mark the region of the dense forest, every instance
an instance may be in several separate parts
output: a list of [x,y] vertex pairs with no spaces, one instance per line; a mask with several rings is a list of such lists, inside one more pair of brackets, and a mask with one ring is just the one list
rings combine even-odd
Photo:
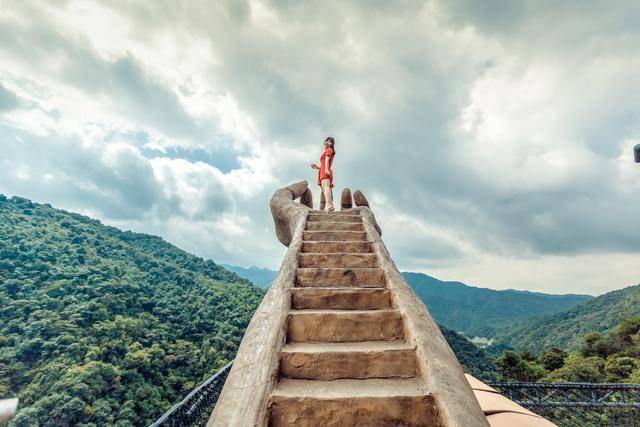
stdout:
[[[19,396],[21,405],[12,426],[67,425],[92,426],[108,424],[123,426],[149,424],[208,376],[233,359],[244,330],[265,292],[250,282],[214,263],[183,251],[157,237],[118,230],[86,217],[15,197],[8,199],[0,194],[0,398]],[[442,332],[467,372],[483,380],[551,381],[640,382],[640,316],[640,293],[640,286],[631,287],[592,299],[587,296],[559,296],[513,291],[491,291],[448,282],[432,283],[437,280],[424,275],[406,277],[426,303],[436,320],[448,319],[455,324],[466,312],[467,331],[481,331],[504,316],[524,317],[522,306],[532,302],[532,311],[556,310],[588,300],[562,312],[537,318],[507,332],[501,344],[489,348],[506,349],[495,361],[445,322]],[[478,319],[487,317],[483,326]]]
[[575,349],[580,343],[581,337],[592,332],[605,333],[616,327],[622,318],[629,318],[640,316],[640,285],[636,285],[610,292],[578,305],[568,310],[531,319],[506,329],[498,332],[497,345],[520,350],[528,350],[535,353],[554,347],[571,350]]
[[446,340],[456,356],[458,360],[463,367],[464,371],[483,381],[495,381],[497,378],[497,371],[494,363],[490,356],[486,353],[484,349],[478,347],[462,335],[441,325],[439,325],[441,331]]
[[436,321],[456,331],[464,333],[468,337],[495,337],[496,330],[507,326],[520,324],[524,320],[536,316],[564,311],[578,304],[591,300],[593,296],[583,295],[554,295],[528,291],[508,290],[495,290],[470,286],[460,282],[442,281],[421,273],[404,272],[403,276],[423,301]]
[[0,195],[0,398],[19,396],[20,408],[12,424],[18,426],[58,425],[147,425],[198,384],[233,358],[245,329],[264,292],[235,274],[215,264],[184,252],[157,237],[122,231],[86,217],[15,197],[10,199]]
[[537,381],[564,382],[609,382],[640,383],[640,317],[634,317],[623,321],[616,327],[608,333],[602,334],[595,332],[584,335],[575,351],[568,352],[556,347],[549,348],[538,355],[528,351],[517,352],[511,351],[506,351],[495,361],[501,380],[530,382]]

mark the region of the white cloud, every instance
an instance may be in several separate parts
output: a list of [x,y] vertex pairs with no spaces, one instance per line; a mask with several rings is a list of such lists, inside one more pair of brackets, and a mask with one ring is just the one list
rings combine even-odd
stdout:
[[488,286],[599,293],[630,284],[632,264],[640,260],[640,203],[640,168],[631,163],[631,147],[640,139],[640,61],[637,5],[571,2],[548,4],[515,1],[483,4],[463,1],[404,2],[403,8],[381,2],[327,2],[302,4],[274,1],[192,3],[187,6],[170,1],[147,3],[79,2],[49,3],[23,2],[0,12],[0,162],[0,190],[91,214],[117,226],[161,235],[184,248],[220,262],[276,267],[283,252],[273,235],[267,203],[275,187],[307,178],[318,196],[310,163],[316,161],[325,135],[337,138],[336,185],[364,189],[374,207],[398,266]]

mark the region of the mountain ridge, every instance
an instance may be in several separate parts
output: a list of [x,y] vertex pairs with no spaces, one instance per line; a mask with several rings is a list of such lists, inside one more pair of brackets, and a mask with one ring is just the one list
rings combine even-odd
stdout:
[[[493,338],[496,330],[504,326],[504,322],[511,324],[536,315],[557,312],[593,298],[589,295],[575,294],[548,294],[535,291],[510,289],[499,290],[477,287],[456,281],[443,281],[423,273],[402,272],[404,278],[423,301],[436,321],[441,324],[468,337],[484,337]],[[267,287],[270,282],[274,280],[277,272],[266,268],[244,267],[222,264],[228,269],[251,281],[256,280],[259,287]],[[502,301],[505,305],[512,305],[513,301],[508,301],[509,297],[516,300],[517,313],[512,306],[501,317],[486,311],[498,311],[504,309],[498,304]],[[477,305],[471,306],[479,299],[498,300],[485,311],[477,311]],[[536,302],[536,307],[527,306],[528,302]]]
[[227,264],[220,264],[226,269],[233,272],[250,281],[255,285],[261,288],[268,288],[275,279],[277,272],[273,270],[251,266],[252,267],[244,267]]
[[438,322],[469,337],[481,337],[494,338],[497,330],[537,315],[548,314],[561,311],[593,298],[592,296],[571,294],[561,295],[519,290],[496,290],[472,286],[458,281],[443,281],[422,273],[402,272],[404,277],[414,290],[426,304],[430,312]]
[[245,328],[264,293],[244,279],[214,263],[183,251],[156,236],[119,230],[94,219],[21,198],[0,195],[0,373],[0,398],[20,397],[20,407],[12,424],[25,425],[148,425],[207,377],[233,359]]
[[556,347],[567,349],[574,349],[579,343],[582,336],[592,332],[605,333],[609,332],[624,318],[629,318],[640,315],[640,285],[633,285],[604,294],[566,310],[551,314],[531,318],[516,326],[502,329],[497,331],[497,343],[521,350],[528,350],[536,352],[545,348]]

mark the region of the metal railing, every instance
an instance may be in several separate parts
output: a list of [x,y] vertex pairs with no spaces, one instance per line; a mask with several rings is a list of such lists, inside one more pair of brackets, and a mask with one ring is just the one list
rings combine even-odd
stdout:
[[[555,423],[561,427],[598,427],[602,426],[629,427],[640,427],[640,385],[636,384],[557,383],[537,383],[493,382],[488,384],[509,399]],[[215,406],[232,365],[230,362],[194,390],[184,399],[161,416],[151,427],[162,426],[204,426]]]
[[202,426],[206,425],[208,419],[216,404],[225,383],[233,362],[230,362],[186,396],[183,400],[175,405],[160,417],[151,427],[165,427],[174,426],[178,427],[195,426]]
[[640,426],[640,385],[636,384],[559,383],[525,383],[495,382],[488,384],[516,403],[540,415],[562,427],[567,426],[593,427],[608,426],[632,427]]

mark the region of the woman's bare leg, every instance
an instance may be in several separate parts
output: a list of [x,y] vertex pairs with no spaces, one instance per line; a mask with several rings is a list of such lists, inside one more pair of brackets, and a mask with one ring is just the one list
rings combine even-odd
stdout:
[[330,186],[330,180],[328,179],[323,179],[321,182],[323,193],[324,194],[326,203],[325,210],[329,211],[334,210],[333,199],[332,194],[332,190]]

